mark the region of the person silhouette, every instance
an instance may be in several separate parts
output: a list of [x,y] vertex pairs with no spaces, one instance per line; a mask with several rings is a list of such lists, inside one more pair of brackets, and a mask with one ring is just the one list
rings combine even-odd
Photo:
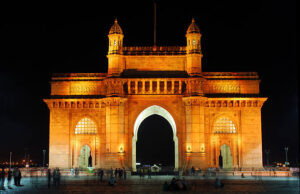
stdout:
[[88,167],[92,167],[92,158],[91,153],[90,151],[90,155],[88,159]]
[[219,168],[222,169],[223,167],[223,158],[221,154],[221,150],[220,149],[219,162]]

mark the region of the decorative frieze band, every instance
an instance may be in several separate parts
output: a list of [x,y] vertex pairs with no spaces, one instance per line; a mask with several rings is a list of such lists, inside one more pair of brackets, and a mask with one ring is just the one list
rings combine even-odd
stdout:
[[81,108],[91,109],[94,109],[103,108],[107,106],[115,106],[124,105],[124,104],[126,100],[125,98],[113,97],[111,98],[107,98],[99,100],[89,100],[83,99],[77,100],[53,99],[48,99],[44,100],[47,104],[49,108],[72,109]]
[[242,99],[232,98],[226,99],[222,98],[218,99],[214,98],[214,99],[202,97],[200,98],[186,97],[188,98],[184,98],[184,103],[186,106],[193,105],[200,105],[206,107],[250,107],[262,107],[263,103],[265,102],[267,98],[252,98],[254,99],[248,98]]

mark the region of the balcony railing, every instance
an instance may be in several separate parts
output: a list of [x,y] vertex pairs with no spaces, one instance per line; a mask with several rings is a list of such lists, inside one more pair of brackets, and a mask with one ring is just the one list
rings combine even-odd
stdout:
[[129,79],[124,85],[124,93],[129,95],[144,94],[145,95],[150,94],[182,94],[186,91],[186,86],[185,82],[180,79],[145,79],[141,80],[135,79]]

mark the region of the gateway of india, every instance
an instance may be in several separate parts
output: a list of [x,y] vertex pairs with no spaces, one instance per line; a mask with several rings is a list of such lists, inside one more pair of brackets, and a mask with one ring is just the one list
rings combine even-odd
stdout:
[[263,104],[267,99],[259,95],[260,91],[259,87],[260,81],[257,72],[202,72],[201,32],[193,19],[186,32],[186,46],[149,46],[141,47],[133,46],[127,47],[123,45],[124,34],[116,19],[108,34],[109,46],[107,55],[108,61],[108,73],[54,73],[51,80],[51,93],[48,99],[43,99],[50,109],[49,144],[49,168],[85,168],[89,166],[96,168],[117,168],[124,167],[129,170],[136,171],[136,149],[139,127],[146,118],[152,115],[159,115],[168,121],[172,129],[174,145],[174,171],[181,170],[194,166],[203,169],[222,166],[227,169],[238,168],[262,168],[262,143],[261,110]]

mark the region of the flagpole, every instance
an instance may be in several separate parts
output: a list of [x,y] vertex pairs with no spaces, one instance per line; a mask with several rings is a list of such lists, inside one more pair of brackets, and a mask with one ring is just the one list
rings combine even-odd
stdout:
[[154,0],[154,46],[156,46],[156,3]]

